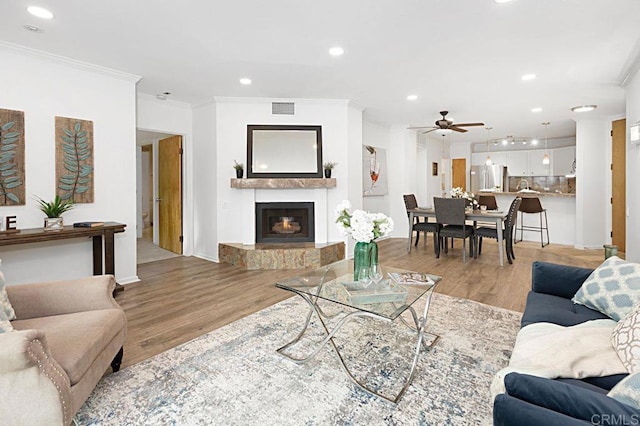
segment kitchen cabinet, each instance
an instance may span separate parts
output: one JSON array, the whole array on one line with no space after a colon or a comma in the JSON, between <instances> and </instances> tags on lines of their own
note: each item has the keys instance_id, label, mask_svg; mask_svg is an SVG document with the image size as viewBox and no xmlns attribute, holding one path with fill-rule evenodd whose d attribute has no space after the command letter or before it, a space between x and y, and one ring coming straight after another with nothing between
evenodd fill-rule
<instances>
[{"instance_id":1,"label":"kitchen cabinet","mask_svg":"<svg viewBox=\"0 0 640 426\"><path fill-rule=\"evenodd\" d=\"M573 163L575 159L576 151L576 146L570 146L568 147L558 148L554 149L553 168L553 176L562 176L572 173Z\"/></svg>"},{"instance_id":2,"label":"kitchen cabinet","mask_svg":"<svg viewBox=\"0 0 640 426\"><path fill-rule=\"evenodd\" d=\"M528 155L528 151L512 151L506 153L506 163L509 176L528 176L529 174L528 167L529 169Z\"/></svg>"},{"instance_id":3,"label":"kitchen cabinet","mask_svg":"<svg viewBox=\"0 0 640 426\"><path fill-rule=\"evenodd\" d=\"M528 152L528 168L529 176L549 176L551 173L551 166L554 160L553 155L553 150L533 150ZM545 152L548 152L549 158L549 164L543 164L543 160Z\"/></svg>"}]
</instances>

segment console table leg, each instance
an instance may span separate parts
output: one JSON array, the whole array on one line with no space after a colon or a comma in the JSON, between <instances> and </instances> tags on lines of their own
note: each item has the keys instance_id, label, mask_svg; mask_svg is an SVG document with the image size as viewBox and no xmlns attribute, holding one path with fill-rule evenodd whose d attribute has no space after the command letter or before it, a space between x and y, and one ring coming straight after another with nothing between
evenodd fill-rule
<instances>
[{"instance_id":1,"label":"console table leg","mask_svg":"<svg viewBox=\"0 0 640 426\"><path fill-rule=\"evenodd\" d=\"M102 260L103 256L102 251L102 236L98 235L92 237L93 243L93 275L103 275L103 265Z\"/></svg>"}]
</instances>

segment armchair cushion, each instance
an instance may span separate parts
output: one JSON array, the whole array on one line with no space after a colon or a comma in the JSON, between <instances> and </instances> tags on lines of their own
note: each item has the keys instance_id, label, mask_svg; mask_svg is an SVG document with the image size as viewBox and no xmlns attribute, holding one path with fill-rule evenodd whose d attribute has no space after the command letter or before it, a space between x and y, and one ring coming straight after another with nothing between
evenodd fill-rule
<instances>
[{"instance_id":1,"label":"armchair cushion","mask_svg":"<svg viewBox=\"0 0 640 426\"><path fill-rule=\"evenodd\" d=\"M16 318L15 312L9 300L7 292L6 287L4 276L0 270L0 321L8 321L12 320Z\"/></svg>"},{"instance_id":2,"label":"armchair cushion","mask_svg":"<svg viewBox=\"0 0 640 426\"><path fill-rule=\"evenodd\" d=\"M532 266L532 291L538 293L543 293L568 299L572 298L584 282L590 275L593 271L593 269L582 268L573 266L556 264L545 262L535 261Z\"/></svg>"},{"instance_id":3,"label":"armchair cushion","mask_svg":"<svg viewBox=\"0 0 640 426\"><path fill-rule=\"evenodd\" d=\"M611 389L611 391L606 395L622 403L633 407L637 410L640 410L640 373L636 373L628 376Z\"/></svg>"},{"instance_id":4,"label":"armchair cushion","mask_svg":"<svg viewBox=\"0 0 640 426\"><path fill-rule=\"evenodd\" d=\"M606 315L581 305L575 304L569 299L547 294L534 292L530 292L527 297L526 307L521 320L522 327L535 323L542 322L547 322L565 326L573 326L590 320L599 319L608 319Z\"/></svg>"},{"instance_id":5,"label":"armchair cushion","mask_svg":"<svg viewBox=\"0 0 640 426\"><path fill-rule=\"evenodd\" d=\"M17 320L13 323L15 330L24 330L35 329L47 336L50 351L52 356L66 372L72 385L76 384L85 374L89 368L102 352L126 325L126 319L123 311L119 309L107 309L21 320Z\"/></svg>"},{"instance_id":6,"label":"armchair cushion","mask_svg":"<svg viewBox=\"0 0 640 426\"><path fill-rule=\"evenodd\" d=\"M599 311L618 321L631 312L640 301L640 265L624 261L616 256L612 256L601 264L585 281L572 299L573 302L580 304Z\"/></svg>"}]
</instances>

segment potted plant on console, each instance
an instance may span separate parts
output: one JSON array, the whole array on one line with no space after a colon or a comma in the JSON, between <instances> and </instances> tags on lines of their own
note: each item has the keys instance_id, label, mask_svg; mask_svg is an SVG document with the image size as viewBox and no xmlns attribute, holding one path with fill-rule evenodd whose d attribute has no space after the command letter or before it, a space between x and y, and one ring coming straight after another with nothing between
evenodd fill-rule
<instances>
[{"instance_id":1,"label":"potted plant on console","mask_svg":"<svg viewBox=\"0 0 640 426\"><path fill-rule=\"evenodd\" d=\"M243 171L244 167L242 163L238 163L235 159L234 161L234 166L233 166L236 171L236 177L239 179L243 177Z\"/></svg>"},{"instance_id":2,"label":"potted plant on console","mask_svg":"<svg viewBox=\"0 0 640 426\"><path fill-rule=\"evenodd\" d=\"M325 163L324 164L324 174L325 178L331 178L332 173L332 169L339 163L335 162L327 162Z\"/></svg>"},{"instance_id":3,"label":"potted plant on console","mask_svg":"<svg viewBox=\"0 0 640 426\"><path fill-rule=\"evenodd\" d=\"M62 200L57 194L53 201L47 202L40 198L37 200L41 210L46 216L44 223L44 230L47 231L63 230L63 221L62 214L74 207L74 203L70 201Z\"/></svg>"}]
</instances>

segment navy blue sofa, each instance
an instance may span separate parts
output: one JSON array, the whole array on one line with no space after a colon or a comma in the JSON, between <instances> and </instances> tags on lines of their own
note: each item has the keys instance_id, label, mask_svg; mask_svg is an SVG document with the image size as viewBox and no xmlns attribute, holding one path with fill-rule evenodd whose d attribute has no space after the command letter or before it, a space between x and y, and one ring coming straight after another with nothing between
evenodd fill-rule
<instances>
[{"instance_id":1,"label":"navy blue sofa","mask_svg":"<svg viewBox=\"0 0 640 426\"><path fill-rule=\"evenodd\" d=\"M640 421L640 412L607 396L608 391L627 375L625 374L579 380L575 379L559 379L553 380L510 372L505 378L506 393L497 396L494 402L493 415L494 425L516 425L520 426L535 425L579 425L590 424L607 425L622 421ZM548 322L566 326L575 325L589 320L608 318L606 315L581 305L574 304L571 299L591 273L591 269L581 268L544 262L534 262L532 268L532 289L528 295L525 310L521 322L522 327L539 322Z\"/></svg>"}]
</instances>

